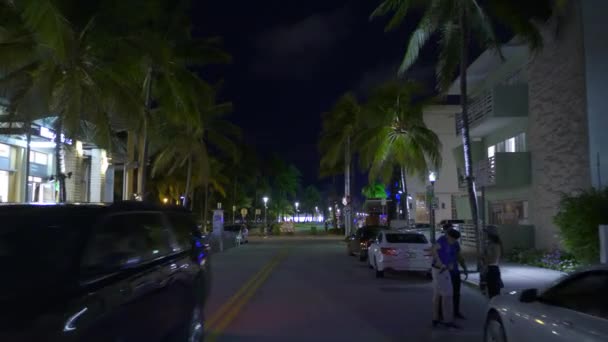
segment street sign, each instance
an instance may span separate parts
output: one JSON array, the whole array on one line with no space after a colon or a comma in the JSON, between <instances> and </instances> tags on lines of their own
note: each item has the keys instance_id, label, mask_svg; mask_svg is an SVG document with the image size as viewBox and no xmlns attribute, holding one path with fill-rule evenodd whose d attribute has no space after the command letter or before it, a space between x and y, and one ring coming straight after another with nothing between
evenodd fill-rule
<instances>
[{"instance_id":1,"label":"street sign","mask_svg":"<svg viewBox=\"0 0 608 342\"><path fill-rule=\"evenodd\" d=\"M256 209L255 212L256 215L261 215L261 209Z\"/></svg>"},{"instance_id":2,"label":"street sign","mask_svg":"<svg viewBox=\"0 0 608 342\"><path fill-rule=\"evenodd\" d=\"M248 211L246 208L242 208L241 211L241 215L244 217L247 215Z\"/></svg>"},{"instance_id":3,"label":"street sign","mask_svg":"<svg viewBox=\"0 0 608 342\"><path fill-rule=\"evenodd\" d=\"M381 200L381 204L382 206L386 206L387 205L387 201L386 198L382 198Z\"/></svg>"},{"instance_id":4,"label":"street sign","mask_svg":"<svg viewBox=\"0 0 608 342\"><path fill-rule=\"evenodd\" d=\"M237 208L234 204L232 208L233 210L233 212L235 212Z\"/></svg>"}]
</instances>

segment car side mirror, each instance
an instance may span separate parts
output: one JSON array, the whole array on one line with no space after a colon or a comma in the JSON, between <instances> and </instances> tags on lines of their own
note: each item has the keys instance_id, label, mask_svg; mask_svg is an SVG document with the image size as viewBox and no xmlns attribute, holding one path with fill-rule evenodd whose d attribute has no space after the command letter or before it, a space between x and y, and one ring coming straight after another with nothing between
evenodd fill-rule
<instances>
[{"instance_id":1,"label":"car side mirror","mask_svg":"<svg viewBox=\"0 0 608 342\"><path fill-rule=\"evenodd\" d=\"M521 292L519 300L523 303L531 303L537 301L539 297L537 289L528 289Z\"/></svg>"}]
</instances>

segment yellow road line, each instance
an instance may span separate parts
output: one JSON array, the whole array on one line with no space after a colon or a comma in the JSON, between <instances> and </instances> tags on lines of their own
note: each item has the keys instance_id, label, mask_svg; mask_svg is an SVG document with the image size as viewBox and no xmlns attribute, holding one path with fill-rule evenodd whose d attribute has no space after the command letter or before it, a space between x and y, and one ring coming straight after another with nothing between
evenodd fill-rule
<instances>
[{"instance_id":1,"label":"yellow road line","mask_svg":"<svg viewBox=\"0 0 608 342\"><path fill-rule=\"evenodd\" d=\"M222 317L221 321L217 322L216 326L208 324L207 329L210 333L207 339L209 341L215 341L236 317L257 291L264 283L271 274L274 269L287 257L287 253L283 252L266 267L253 284L249 287L244 295L240 297L231 310Z\"/></svg>"},{"instance_id":2,"label":"yellow road line","mask_svg":"<svg viewBox=\"0 0 608 342\"><path fill-rule=\"evenodd\" d=\"M267 264L258 271L242 285L240 289L223 304L210 318L206 320L206 325L210 326L215 324L217 320L221 319L224 315L241 296L248 290L251 285L255 283L258 278L263 274L264 274L267 269L272 266L274 261L280 257L279 255L275 255Z\"/></svg>"}]
</instances>

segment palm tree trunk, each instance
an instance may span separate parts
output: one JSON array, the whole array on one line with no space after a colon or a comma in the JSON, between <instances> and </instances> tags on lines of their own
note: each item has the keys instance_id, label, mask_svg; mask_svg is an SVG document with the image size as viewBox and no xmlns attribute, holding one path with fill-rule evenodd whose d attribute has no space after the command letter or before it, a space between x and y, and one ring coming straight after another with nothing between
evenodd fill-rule
<instances>
[{"instance_id":1,"label":"palm tree trunk","mask_svg":"<svg viewBox=\"0 0 608 342\"><path fill-rule=\"evenodd\" d=\"M462 112L461 116L462 124L461 132L463 143L465 170L467 181L467 190L470 203L472 220L477 237L476 248L477 246L477 254L481 255L480 246L480 242L481 231L479 226L478 211L478 205L473 172L471 145L469 130L467 86L468 45L468 36L467 9L463 8L460 15L461 39L460 83ZM478 260L478 267L481 265Z\"/></svg>"},{"instance_id":2,"label":"palm tree trunk","mask_svg":"<svg viewBox=\"0 0 608 342\"><path fill-rule=\"evenodd\" d=\"M58 118L58 123L56 128L55 143L56 172L56 180L59 185L59 194L58 199L61 204L66 202L66 197L65 175L64 175L61 167L62 163L62 154L61 156L62 148L62 143L61 134L62 136L63 123L60 115Z\"/></svg>"},{"instance_id":3,"label":"palm tree trunk","mask_svg":"<svg viewBox=\"0 0 608 342\"><path fill-rule=\"evenodd\" d=\"M207 183L204 187L204 201L203 220L203 225L205 232L208 232L207 225L208 206L209 186Z\"/></svg>"},{"instance_id":4,"label":"palm tree trunk","mask_svg":"<svg viewBox=\"0 0 608 342\"><path fill-rule=\"evenodd\" d=\"M187 174L186 184L185 188L183 206L187 208L189 203L190 190L191 186L192 170L192 159L191 155L188 159Z\"/></svg>"},{"instance_id":5,"label":"palm tree trunk","mask_svg":"<svg viewBox=\"0 0 608 342\"><path fill-rule=\"evenodd\" d=\"M345 149L345 197L348 202L350 202L350 193L351 157L351 140L349 135L347 138ZM345 236L350 236L350 228L351 224L350 215L350 203L346 204L344 209L345 229Z\"/></svg>"},{"instance_id":6,"label":"palm tree trunk","mask_svg":"<svg viewBox=\"0 0 608 342\"><path fill-rule=\"evenodd\" d=\"M406 223L409 227L410 217L410 212L408 202L408 190L406 180L406 172L404 167L401 167L401 174L402 194L401 198L402 200L404 213L404 217L406 221Z\"/></svg>"},{"instance_id":7,"label":"palm tree trunk","mask_svg":"<svg viewBox=\"0 0 608 342\"><path fill-rule=\"evenodd\" d=\"M153 71L150 66L147 73L145 87L145 103L143 123L141 147L142 149L139 160L139 190L142 200L146 200L147 171L148 149L149 145L148 136L148 129L152 103L152 93Z\"/></svg>"}]
</instances>

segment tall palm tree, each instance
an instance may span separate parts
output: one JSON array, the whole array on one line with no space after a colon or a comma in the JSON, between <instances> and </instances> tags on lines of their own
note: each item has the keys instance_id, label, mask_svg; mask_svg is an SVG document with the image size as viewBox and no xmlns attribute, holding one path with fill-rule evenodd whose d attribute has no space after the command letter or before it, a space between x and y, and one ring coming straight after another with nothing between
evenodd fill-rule
<instances>
[{"instance_id":1,"label":"tall palm tree","mask_svg":"<svg viewBox=\"0 0 608 342\"><path fill-rule=\"evenodd\" d=\"M82 26L72 25L57 5L57 1L45 0L24 0L19 2L5 1L0 2L0 17L12 17L3 28L4 35L0 38L0 42L3 46L0 53L0 64L6 72L0 80L0 88L16 86L9 100L14 117L25 116L28 122L38 119L55 117L56 141L56 170L55 178L60 182L59 201L66 202L65 182L66 176L62 169L62 133L76 138L84 134L92 136L95 142L107 148L110 144L111 136L111 117L120 112L127 112L137 110L137 105L119 74L113 71L118 60L112 58L108 43L110 39L91 16ZM24 109L30 101L37 103L34 110L28 112Z\"/></svg>"},{"instance_id":2,"label":"tall palm tree","mask_svg":"<svg viewBox=\"0 0 608 342\"><path fill-rule=\"evenodd\" d=\"M321 152L320 171L321 175L332 175L341 164L344 168L345 186L345 198L351 199L351 170L352 160L354 153L353 144L353 140L360 128L360 118L361 108L354 94L350 93L346 93L338 100L330 112L325 113L323 116L322 131L319 146ZM347 204L345 211L345 235L350 234L352 220L350 219L351 211Z\"/></svg>"},{"instance_id":3,"label":"tall palm tree","mask_svg":"<svg viewBox=\"0 0 608 342\"><path fill-rule=\"evenodd\" d=\"M370 184L379 179L385 183L390 182L395 167L399 167L403 204L403 212L408 223L410 219L410 212L407 203L408 194L407 179L411 174L426 177L429 167L435 170L439 169L441 164L441 144L436 134L425 125L423 118L423 109L427 102L419 99L421 88L411 81L404 84L397 82L391 82L377 88L372 94L363 112L365 113L364 128L357 138L357 144L360 148L361 162L364 166L369 168Z\"/></svg>"},{"instance_id":4,"label":"tall palm tree","mask_svg":"<svg viewBox=\"0 0 608 342\"><path fill-rule=\"evenodd\" d=\"M406 52L399 70L400 75L408 70L417 60L422 49L434 36L438 36L439 56L436 71L439 90L446 90L451 84L455 76L459 74L461 102L461 133L463 144L467 188L473 222L476 232L480 233L477 197L474 181L468 111L467 69L469 60L469 44L475 42L485 48L494 49L500 53L500 42L496 38L494 20L499 19L523 39L533 50L542 47L542 37L532 20L539 19L539 8L544 7L556 11L568 2L564 0L553 1L545 0L528 2L517 1L503 0L484 2L477 0L430 0L426 1L410 0L384 0L371 15L372 18L393 13L386 27L387 30L392 30L400 26L413 7L423 8L423 14L409 40ZM491 14L498 14L510 15L497 18ZM481 248L478 240L478 253Z\"/></svg>"}]
</instances>

